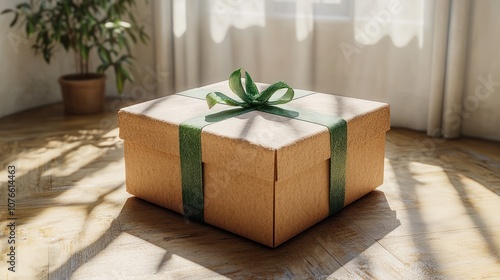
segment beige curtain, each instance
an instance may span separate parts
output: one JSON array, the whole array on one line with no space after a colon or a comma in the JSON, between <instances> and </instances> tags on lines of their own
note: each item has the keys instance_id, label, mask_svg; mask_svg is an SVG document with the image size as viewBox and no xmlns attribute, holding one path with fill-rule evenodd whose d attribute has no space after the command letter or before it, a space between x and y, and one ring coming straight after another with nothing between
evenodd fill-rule
<instances>
[{"instance_id":1,"label":"beige curtain","mask_svg":"<svg viewBox=\"0 0 500 280\"><path fill-rule=\"evenodd\" d=\"M160 71L172 73L169 83L158 89L161 95L226 79L232 70L242 66L251 73L255 80L269 83L283 79L296 88L304 88L334 94L387 102L391 104L391 124L395 126L427 131L429 135L455 137L463 134L500 140L499 122L500 112L489 110L491 103L499 105L498 94L488 91L497 85L488 81L500 81L500 67L496 67L493 47L488 46L487 41L475 40L476 36L495 36L494 29L500 27L500 21L493 17L494 12L500 12L499 1L442 0L436 1L412 0L240 0L156 0L155 5L155 24L156 56L159 62ZM485 90L478 91L480 95L474 99L475 86L482 83Z\"/></svg>"}]
</instances>

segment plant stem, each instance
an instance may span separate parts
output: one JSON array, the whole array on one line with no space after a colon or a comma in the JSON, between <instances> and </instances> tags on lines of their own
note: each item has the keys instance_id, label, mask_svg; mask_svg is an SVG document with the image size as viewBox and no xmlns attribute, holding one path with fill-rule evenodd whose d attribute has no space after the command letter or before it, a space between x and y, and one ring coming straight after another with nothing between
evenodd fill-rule
<instances>
[{"instance_id":1,"label":"plant stem","mask_svg":"<svg viewBox=\"0 0 500 280\"><path fill-rule=\"evenodd\" d=\"M70 45L71 45L74 52L75 58L75 66L77 74L78 74L79 68L79 56L77 52L76 42L76 38L74 37L74 33L73 26L71 23L70 18L69 20L70 15L66 14L66 18L65 16L67 27L68 25L68 40L70 41Z\"/></svg>"},{"instance_id":2,"label":"plant stem","mask_svg":"<svg viewBox=\"0 0 500 280\"><path fill-rule=\"evenodd\" d=\"M78 58L76 53L75 51L74 56L75 67L77 70L78 72Z\"/></svg>"},{"instance_id":3,"label":"plant stem","mask_svg":"<svg viewBox=\"0 0 500 280\"><path fill-rule=\"evenodd\" d=\"M84 61L83 56L82 56L80 51L79 50L80 64L80 72L81 74L85 74L84 69Z\"/></svg>"}]
</instances>

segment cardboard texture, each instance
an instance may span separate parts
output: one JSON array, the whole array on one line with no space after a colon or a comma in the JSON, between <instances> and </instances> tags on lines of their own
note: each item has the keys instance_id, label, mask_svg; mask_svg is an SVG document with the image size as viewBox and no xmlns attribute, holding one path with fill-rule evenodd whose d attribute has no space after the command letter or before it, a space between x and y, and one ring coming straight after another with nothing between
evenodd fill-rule
<instances>
[{"instance_id":1,"label":"cardboard texture","mask_svg":"<svg viewBox=\"0 0 500 280\"><path fill-rule=\"evenodd\" d=\"M212 124L204 128L202 134L202 152L205 208L204 206L205 222L274 248L328 216L329 210L329 177L330 137L326 127L316 124L257 111L248 113ZM205 101L179 95L173 95L123 108L119 113L120 137L125 140L126 187L128 192L136 196L177 212L183 213L179 149L179 124L187 119L230 109L233 107L218 105L210 111ZM385 133L390 129L389 104L318 93L314 93L279 107L296 111L302 109L344 118L347 122L348 133L345 196L345 205L349 204L381 185L383 181ZM212 90L230 93L227 81L203 87ZM266 86L258 83L259 88Z\"/></svg>"}]
</instances>

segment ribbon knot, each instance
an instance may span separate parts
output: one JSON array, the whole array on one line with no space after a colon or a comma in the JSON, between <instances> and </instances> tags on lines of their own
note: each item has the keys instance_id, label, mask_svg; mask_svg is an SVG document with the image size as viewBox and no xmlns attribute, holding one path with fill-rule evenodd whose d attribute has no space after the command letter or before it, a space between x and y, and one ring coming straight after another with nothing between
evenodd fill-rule
<instances>
[{"instance_id":1,"label":"ribbon knot","mask_svg":"<svg viewBox=\"0 0 500 280\"><path fill-rule=\"evenodd\" d=\"M211 92L206 95L206 100L209 108L211 108L217 104L222 104L230 106L239 106L245 108L257 108L269 105L276 105L288 103L294 98L294 90L284 82L280 81L273 84L263 91L259 93L259 91L248 72L245 71L245 85L246 91L243 87L241 79L241 73L242 69L240 68L232 73L229 78L229 88L242 100L240 101L236 100L220 92ZM287 91L280 97L275 100L270 101L270 99L279 89L287 89Z\"/></svg>"}]
</instances>

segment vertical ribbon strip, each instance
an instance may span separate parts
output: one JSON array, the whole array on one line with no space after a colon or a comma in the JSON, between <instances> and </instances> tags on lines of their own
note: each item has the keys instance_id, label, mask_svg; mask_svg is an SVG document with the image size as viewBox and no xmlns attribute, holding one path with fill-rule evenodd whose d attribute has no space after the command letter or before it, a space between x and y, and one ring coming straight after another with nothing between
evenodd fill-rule
<instances>
[{"instance_id":1,"label":"vertical ribbon strip","mask_svg":"<svg viewBox=\"0 0 500 280\"><path fill-rule=\"evenodd\" d=\"M201 140L201 133L203 128L207 125L243 114L254 110L247 108L238 108L220 112L206 116L200 116L186 120L179 125L179 138L180 152L181 174L183 208L185 216L200 221L204 221L203 172L202 163ZM193 94L192 90L189 94Z\"/></svg>"},{"instance_id":2,"label":"vertical ribbon strip","mask_svg":"<svg viewBox=\"0 0 500 280\"><path fill-rule=\"evenodd\" d=\"M330 135L330 182L329 191L329 215L332 215L344 207L345 189L346 160L347 150L347 122L343 119L339 117L303 110L298 112L273 106L266 106L258 110L265 112L282 116L296 119L321 125L327 127Z\"/></svg>"}]
</instances>

